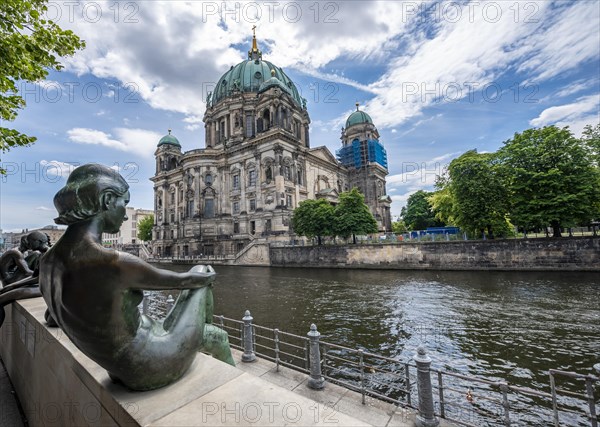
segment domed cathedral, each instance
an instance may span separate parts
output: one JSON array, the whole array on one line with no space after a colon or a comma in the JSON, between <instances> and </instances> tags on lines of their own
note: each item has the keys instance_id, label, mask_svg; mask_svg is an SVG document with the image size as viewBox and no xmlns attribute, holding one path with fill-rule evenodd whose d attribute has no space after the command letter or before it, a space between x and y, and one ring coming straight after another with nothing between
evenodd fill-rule
<instances>
[{"instance_id":1,"label":"domed cathedral","mask_svg":"<svg viewBox=\"0 0 600 427\"><path fill-rule=\"evenodd\" d=\"M386 193L386 182L385 178L388 174L387 154L385 149L379 140L379 134L370 116L363 111L358 110L360 105L356 102L356 110L347 119L341 135L342 148L336 151L338 160L347 170L347 180L350 188L357 187L365 197L365 201L378 223L380 230L385 231L391 231L391 215L390 208L392 200Z\"/></svg>"},{"instance_id":2,"label":"domed cathedral","mask_svg":"<svg viewBox=\"0 0 600 427\"><path fill-rule=\"evenodd\" d=\"M282 69L263 59L254 34L247 59L229 69L219 80L213 92L207 95L205 118L205 148L182 152L178 139L169 132L159 141L156 151L156 173L153 178L155 201L155 226L153 230L153 249L156 256L232 255L241 252L252 240L289 242L296 238L290 226L292 212L302 200L323 198L337 204L339 193L356 186L368 196L367 201L383 232L390 230L389 203L385 201L385 185L386 165L367 155L365 164L356 165L338 161L326 147L311 148L309 138L310 120L306 105L296 86ZM379 134L366 113L358 111L351 115L346 124L343 152L347 145L354 147L354 140L366 141L367 152L376 140L378 145L377 156L385 158L385 151L377 139ZM354 117L357 112L365 116L369 122L365 123Z\"/></svg>"}]
</instances>

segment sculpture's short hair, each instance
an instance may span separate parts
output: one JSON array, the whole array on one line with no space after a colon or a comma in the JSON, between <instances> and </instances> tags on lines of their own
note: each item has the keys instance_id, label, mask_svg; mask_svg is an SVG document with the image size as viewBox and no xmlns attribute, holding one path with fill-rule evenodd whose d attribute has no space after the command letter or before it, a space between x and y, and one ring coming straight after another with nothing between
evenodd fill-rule
<instances>
[{"instance_id":1,"label":"sculpture's short hair","mask_svg":"<svg viewBox=\"0 0 600 427\"><path fill-rule=\"evenodd\" d=\"M54 222L58 224L69 225L92 217L101 212L101 198L104 193L110 192L118 196L125 194L129 187L125 180L118 172L103 165L91 163L80 166L73 170L69 177L65 186L54 196L54 203L59 215Z\"/></svg>"}]
</instances>

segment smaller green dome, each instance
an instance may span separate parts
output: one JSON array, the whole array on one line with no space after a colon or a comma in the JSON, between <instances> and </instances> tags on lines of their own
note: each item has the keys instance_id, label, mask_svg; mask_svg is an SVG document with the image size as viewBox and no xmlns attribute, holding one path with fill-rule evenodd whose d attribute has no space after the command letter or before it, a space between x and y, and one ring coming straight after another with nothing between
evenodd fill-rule
<instances>
[{"instance_id":1,"label":"smaller green dome","mask_svg":"<svg viewBox=\"0 0 600 427\"><path fill-rule=\"evenodd\" d=\"M354 125L367 123L372 124L373 124L373 122L370 116L366 113L362 111L358 110L358 103L356 104L357 110L352 113L348 118L346 122L346 128L347 128Z\"/></svg>"},{"instance_id":2,"label":"smaller green dome","mask_svg":"<svg viewBox=\"0 0 600 427\"><path fill-rule=\"evenodd\" d=\"M286 93L291 94L289 88L284 85L284 83L275 76L275 71L271 69L271 73L272 77L267 80L260 85L258 91L259 94L271 88L272 87L279 87L282 91Z\"/></svg>"},{"instance_id":3,"label":"smaller green dome","mask_svg":"<svg viewBox=\"0 0 600 427\"><path fill-rule=\"evenodd\" d=\"M170 132L159 140L158 147L159 147L166 144L175 145L173 146L181 147L181 146L177 138L172 135L171 136L171 131L169 128L168 132Z\"/></svg>"}]
</instances>

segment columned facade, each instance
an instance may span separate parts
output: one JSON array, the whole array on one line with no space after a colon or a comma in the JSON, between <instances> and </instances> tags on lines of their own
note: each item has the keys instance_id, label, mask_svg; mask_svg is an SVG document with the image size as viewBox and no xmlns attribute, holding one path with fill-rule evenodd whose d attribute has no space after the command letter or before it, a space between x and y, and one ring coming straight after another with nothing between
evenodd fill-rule
<instances>
[{"instance_id":1,"label":"columned facade","mask_svg":"<svg viewBox=\"0 0 600 427\"><path fill-rule=\"evenodd\" d=\"M378 219L382 231L391 229L385 217L385 203L379 201L385 193L386 168L373 166L368 173L361 174L339 162L326 147L311 148L309 137L309 118L305 99L301 98L295 85L282 69L263 59L254 37L248 59L233 67L222 76L213 92L207 98L207 109L204 116L205 130L205 148L182 152L180 143L170 132L159 141L156 151L156 175L150 179L154 182L155 226L153 230L154 254L162 256L224 255L240 252L251 240L288 241L295 238L290 222L292 213L301 201L321 197L335 203L340 192L348 190L355 186L372 193L367 202Z\"/></svg>"}]
</instances>

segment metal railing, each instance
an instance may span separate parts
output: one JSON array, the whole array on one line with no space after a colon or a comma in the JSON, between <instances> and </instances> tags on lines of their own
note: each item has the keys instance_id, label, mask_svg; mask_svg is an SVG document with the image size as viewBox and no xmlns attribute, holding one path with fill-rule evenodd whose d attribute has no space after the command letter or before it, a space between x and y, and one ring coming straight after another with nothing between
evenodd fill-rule
<instances>
[{"instance_id":1,"label":"metal railing","mask_svg":"<svg viewBox=\"0 0 600 427\"><path fill-rule=\"evenodd\" d=\"M275 362L277 372L283 366L311 375L307 386L320 389L326 380L360 393L364 404L367 396L418 410L420 414L430 414L464 426L509 426L513 425L584 426L598 427L598 402L596 396L600 396L600 364L596 365L597 375L575 373L550 368L548 387L534 389L513 385L505 381L480 378L448 370L432 369L424 350L420 350L413 360L401 360L384 356L322 340L315 325L311 325L310 332L303 336L255 324L248 310L241 321L216 315L213 323L228 332L231 346L244 352L242 360L247 362L255 360L256 356ZM163 318L174 304L173 296L149 291L145 296L142 311L158 319ZM423 396L431 396L423 402Z\"/></svg>"},{"instance_id":2,"label":"metal railing","mask_svg":"<svg viewBox=\"0 0 600 427\"><path fill-rule=\"evenodd\" d=\"M309 386L319 383L319 377L360 393L364 404L367 396L418 410L420 416L426 416L426 422L432 422L430 416L442 418L464 426L474 426L549 425L557 427L565 425L598 427L598 413L596 396L600 395L600 378L590 374L586 375L551 369L550 374L549 392L512 385L504 381L497 381L475 377L447 370L431 369L425 350L420 348L413 361L403 361L321 340L314 324L306 337L254 324L248 311L242 321L218 315L214 315L214 323L228 332L231 346L243 351L247 361L254 360L251 354L275 362L277 371L283 366L311 375ZM319 352L316 359L310 342L317 345ZM583 392L573 391L583 388Z\"/></svg>"}]
</instances>

